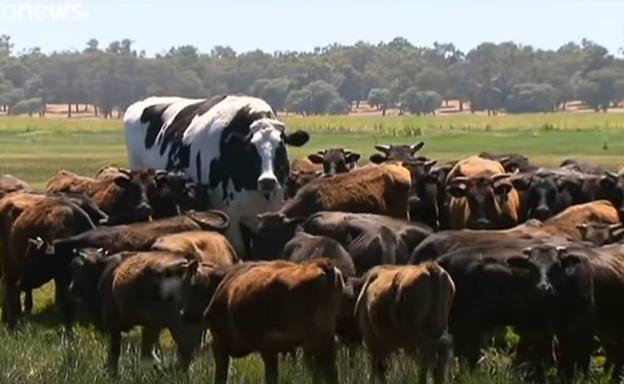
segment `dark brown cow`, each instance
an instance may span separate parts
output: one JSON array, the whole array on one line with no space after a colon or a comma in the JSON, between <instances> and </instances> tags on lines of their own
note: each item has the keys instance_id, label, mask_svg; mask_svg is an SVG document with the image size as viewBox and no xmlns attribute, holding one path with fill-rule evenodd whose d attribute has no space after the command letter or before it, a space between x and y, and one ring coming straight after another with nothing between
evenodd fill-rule
<instances>
[{"instance_id":1,"label":"dark brown cow","mask_svg":"<svg viewBox=\"0 0 624 384\"><path fill-rule=\"evenodd\" d=\"M128 223L148 220L151 214L151 210L144 192L140 185L131 175L120 173L115 178L93 178L81 176L68 171L62 170L48 182L46 188L48 192L61 192L84 193L92 199L109 217L108 225Z\"/></svg>"},{"instance_id":2,"label":"dark brown cow","mask_svg":"<svg viewBox=\"0 0 624 384\"><path fill-rule=\"evenodd\" d=\"M409 216L412 221L421 222L436 230L439 228L439 204L441 199L439 194L445 194L444 187L440 188L439 177L438 172L432 172L433 168L437 162L434 160L430 160L410 160L402 162L402 165L410 171L411 181L410 191L408 200L409 208Z\"/></svg>"},{"instance_id":3,"label":"dark brown cow","mask_svg":"<svg viewBox=\"0 0 624 384\"><path fill-rule=\"evenodd\" d=\"M308 158L312 163L322 165L323 169L323 176L333 176L340 173L345 173L357 167L358 160L360 159L361 155L353 152L347 149L339 148L333 148L329 149L321 150L314 154L309 155Z\"/></svg>"},{"instance_id":4,"label":"dark brown cow","mask_svg":"<svg viewBox=\"0 0 624 384\"><path fill-rule=\"evenodd\" d=\"M292 160L289 173L285 186L286 192L286 198L290 198L294 197L298 190L302 188L305 185L321 176L323 172L323 167L319 164L315 164L306 157L304 158Z\"/></svg>"},{"instance_id":5,"label":"dark brown cow","mask_svg":"<svg viewBox=\"0 0 624 384\"><path fill-rule=\"evenodd\" d=\"M213 336L212 347L216 366L214 384L227 383L228 370L230 357L242 357L254 352L259 352L265 364L265 379L267 383L278 383L278 354L300 347L312 358L316 366L314 370L315 379L322 377L329 383L338 383L335 361L335 328L344 284L341 272L327 260L321 259L302 264L283 261L244 263L236 266L214 270L205 275L190 268L185 283L189 290L183 316L189 322L205 321Z\"/></svg>"},{"instance_id":6,"label":"dark brown cow","mask_svg":"<svg viewBox=\"0 0 624 384\"><path fill-rule=\"evenodd\" d=\"M79 235L53 242L56 253L72 254L76 250L83 248L102 248L111 254L124 251L149 251L156 240L162 236L176 233L190 231L211 230L224 231L228 226L228 219L224 212L214 210L205 212L198 212L142 223L138 223L108 227L100 227L83 233Z\"/></svg>"},{"instance_id":7,"label":"dark brown cow","mask_svg":"<svg viewBox=\"0 0 624 384\"><path fill-rule=\"evenodd\" d=\"M299 232L285 245L280 257L284 260L300 263L321 258L325 258L331 261L341 272L345 278L355 276L355 269L352 258L339 242L329 237L311 235L304 232Z\"/></svg>"},{"instance_id":8,"label":"dark brown cow","mask_svg":"<svg viewBox=\"0 0 624 384\"><path fill-rule=\"evenodd\" d=\"M116 167L104 167L97 173L96 177L103 179L113 179L124 174L130 176L140 184L152 210L152 218L156 219L175 216L190 210L203 211L209 209L209 200L206 191L201 187L183 177L182 175L170 173L163 170L143 169L128 169Z\"/></svg>"},{"instance_id":9,"label":"dark brown cow","mask_svg":"<svg viewBox=\"0 0 624 384\"><path fill-rule=\"evenodd\" d=\"M117 371L121 347L121 334L130 330L136 326L142 326L141 347L141 358L149 361L153 347L157 342L162 329L168 329L178 347L178 365L184 369L188 367L194 350L198 347L201 339L201 327L182 324L180 314L182 299L182 277L189 262L183 255L167 252L126 252L108 257L97 253L82 253L72 261L72 293L89 305L96 320L110 336L108 366L113 372Z\"/></svg>"},{"instance_id":10,"label":"dark brown cow","mask_svg":"<svg viewBox=\"0 0 624 384\"><path fill-rule=\"evenodd\" d=\"M19 191L29 192L33 190L32 186L26 182L11 175L6 174L0 176L0 198L4 197L6 194Z\"/></svg>"},{"instance_id":11,"label":"dark brown cow","mask_svg":"<svg viewBox=\"0 0 624 384\"><path fill-rule=\"evenodd\" d=\"M20 291L29 291L42 285L51 279L55 279L57 303L61 304L64 315L69 316L66 294L66 289L69 282L68 270L70 258L64 258L49 251L47 246L56 239L74 235L95 228L89 216L80 208L67 199L42 195L32 195L29 202L25 194L19 194L16 199L6 198L2 202L6 204L0 208L1 232L3 251L1 258L5 299L3 303L3 317L10 327L14 326L21 313L19 295ZM27 302L27 310L32 306L31 297Z\"/></svg>"},{"instance_id":12,"label":"dark brown cow","mask_svg":"<svg viewBox=\"0 0 624 384\"><path fill-rule=\"evenodd\" d=\"M447 335L449 314L455 291L454 283L447 272L433 262L414 266L379 266L368 272L364 278L364 283L356 303L355 312L365 342L372 357L371 365L372 369L371 382L385 382L386 361L390 354L402 348L409 354L422 353L422 360L419 383L426 383L428 371L433 370L434 383L439 384L444 383L451 355L451 342Z\"/></svg>"},{"instance_id":13,"label":"dark brown cow","mask_svg":"<svg viewBox=\"0 0 624 384\"><path fill-rule=\"evenodd\" d=\"M478 156L482 158L496 161L501 163L504 168L506 172L512 173L521 172L529 172L533 171L538 168L530 164L529 159L525 156L517 153L501 154L495 154L487 152L481 152Z\"/></svg>"},{"instance_id":14,"label":"dark brown cow","mask_svg":"<svg viewBox=\"0 0 624 384\"><path fill-rule=\"evenodd\" d=\"M380 153L376 153L370 156L370 161L374 163L379 164L389 161L397 161L401 162L404 161L417 160L420 158L413 156L424 146L424 142L420 141L412 145L376 145L375 147Z\"/></svg>"},{"instance_id":15,"label":"dark brown cow","mask_svg":"<svg viewBox=\"0 0 624 384\"><path fill-rule=\"evenodd\" d=\"M449 205L450 225L451 229L471 228L476 229L500 229L514 227L518 222L520 208L518 195L509 180L509 174L506 174L502 165L498 162L474 156L458 162L449 173L447 177L448 192L452 197Z\"/></svg>"},{"instance_id":16,"label":"dark brown cow","mask_svg":"<svg viewBox=\"0 0 624 384\"><path fill-rule=\"evenodd\" d=\"M385 264L406 264L411 252L417 245L431 234L432 230L422 225L380 215L370 214L357 214L341 212L320 212L313 215L301 225L303 230L311 234L331 237L339 242L349 253L353 259L357 274L361 275L374 266Z\"/></svg>"},{"instance_id":17,"label":"dark brown cow","mask_svg":"<svg viewBox=\"0 0 624 384\"><path fill-rule=\"evenodd\" d=\"M582 160L576 159L566 159L560 164L560 168L562 168L573 171L586 174L602 175L609 171L609 169L605 167L587 162Z\"/></svg>"}]
</instances>

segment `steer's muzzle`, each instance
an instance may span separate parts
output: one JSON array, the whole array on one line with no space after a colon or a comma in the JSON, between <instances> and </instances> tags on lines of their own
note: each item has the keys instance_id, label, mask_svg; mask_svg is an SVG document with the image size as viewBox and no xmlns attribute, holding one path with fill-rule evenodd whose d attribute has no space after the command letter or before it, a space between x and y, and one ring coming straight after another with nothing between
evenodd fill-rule
<instances>
[{"instance_id":1,"label":"steer's muzzle","mask_svg":"<svg viewBox=\"0 0 624 384\"><path fill-rule=\"evenodd\" d=\"M484 219L478 219L474 221L470 227L472 229L482 230L486 229L490 229L491 225L490 221L486 219L482 218Z\"/></svg>"},{"instance_id":2,"label":"steer's muzzle","mask_svg":"<svg viewBox=\"0 0 624 384\"><path fill-rule=\"evenodd\" d=\"M277 180L274 178L263 178L258 180L258 188L261 192L268 193L274 192L278 185Z\"/></svg>"},{"instance_id":3,"label":"steer's muzzle","mask_svg":"<svg viewBox=\"0 0 624 384\"><path fill-rule=\"evenodd\" d=\"M549 283L545 282L542 282L538 283L537 288L538 292L544 296L549 296L553 294L554 290L553 286Z\"/></svg>"},{"instance_id":4,"label":"steer's muzzle","mask_svg":"<svg viewBox=\"0 0 624 384\"><path fill-rule=\"evenodd\" d=\"M550 210L548 206L540 205L535 210L535 215L534 213L535 218L542 221L550 217L551 215Z\"/></svg>"},{"instance_id":5,"label":"steer's muzzle","mask_svg":"<svg viewBox=\"0 0 624 384\"><path fill-rule=\"evenodd\" d=\"M135 211L136 215L139 220L147 220L151 217L152 213L152 209L148 203L141 203L136 207Z\"/></svg>"}]
</instances>

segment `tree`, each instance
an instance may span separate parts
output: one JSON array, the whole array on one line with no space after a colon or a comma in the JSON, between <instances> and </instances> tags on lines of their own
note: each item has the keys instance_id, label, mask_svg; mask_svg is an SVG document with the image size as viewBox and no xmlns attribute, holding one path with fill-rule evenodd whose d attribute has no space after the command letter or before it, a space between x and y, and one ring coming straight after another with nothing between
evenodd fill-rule
<instances>
[{"instance_id":1,"label":"tree","mask_svg":"<svg viewBox=\"0 0 624 384\"><path fill-rule=\"evenodd\" d=\"M19 101L20 102L15 103L11 109L11 114L16 114L14 115L26 113L31 116L36 112L41 116L42 114L43 102L41 98L30 98L32 99L27 99Z\"/></svg>"},{"instance_id":2,"label":"tree","mask_svg":"<svg viewBox=\"0 0 624 384\"><path fill-rule=\"evenodd\" d=\"M368 97L368 104L382 111L382 115L385 116L386 114L386 110L390 107L392 103L391 92L388 88L374 88L369 91Z\"/></svg>"},{"instance_id":3,"label":"tree","mask_svg":"<svg viewBox=\"0 0 624 384\"><path fill-rule=\"evenodd\" d=\"M507 99L505 107L507 111L512 113L533 112L551 112L555 109L557 101L556 96L556 91L551 85L547 84L524 83L515 85Z\"/></svg>"},{"instance_id":4,"label":"tree","mask_svg":"<svg viewBox=\"0 0 624 384\"><path fill-rule=\"evenodd\" d=\"M407 111L411 113L416 113L417 115L431 113L435 113L435 110L441 106L442 102L442 97L436 91L420 91L415 87L410 87L399 96L400 107L402 111Z\"/></svg>"},{"instance_id":5,"label":"tree","mask_svg":"<svg viewBox=\"0 0 624 384\"><path fill-rule=\"evenodd\" d=\"M348 104L339 96L335 87L328 83L321 80L317 80L307 85L300 90L295 90L290 92L286 100L287 109L293 112L305 114L323 114L332 113L340 109L340 103L344 105Z\"/></svg>"}]
</instances>

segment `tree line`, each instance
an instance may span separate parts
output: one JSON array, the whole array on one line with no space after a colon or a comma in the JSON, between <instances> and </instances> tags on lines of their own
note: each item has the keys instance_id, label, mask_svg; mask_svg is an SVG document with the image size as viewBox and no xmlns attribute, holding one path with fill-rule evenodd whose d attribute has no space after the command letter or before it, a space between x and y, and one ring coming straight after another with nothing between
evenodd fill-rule
<instances>
[{"instance_id":1,"label":"tree line","mask_svg":"<svg viewBox=\"0 0 624 384\"><path fill-rule=\"evenodd\" d=\"M104 47L95 39L90 39L82 51L67 51L45 54L38 47L16 53L10 36L2 35L0 39L0 110L9 114L45 114L45 104L66 104L69 118L80 104L93 105L96 115L112 118L114 111L123 111L131 103L148 95L179 95L202 98L217 94L242 93L263 97L277 110L303 114L337 114L347 112L364 100L384 114L388 108L398 108L402 113L431 114L445 102L459 99L459 110L469 105L470 110L492 113L548 112L564 110L569 101L580 100L590 108L606 111L624 99L624 60L615 56L604 47L586 39L579 44L571 42L555 50L543 50L508 42L499 44L484 43L465 53L450 44L434 43L433 47L419 47L402 38L376 44L361 42L351 46L333 44L306 52L278 51L271 53L261 51L237 52L226 46L216 46L208 53L200 52L195 46L183 45L152 57L136 50L131 40L113 41Z\"/></svg>"}]
</instances>

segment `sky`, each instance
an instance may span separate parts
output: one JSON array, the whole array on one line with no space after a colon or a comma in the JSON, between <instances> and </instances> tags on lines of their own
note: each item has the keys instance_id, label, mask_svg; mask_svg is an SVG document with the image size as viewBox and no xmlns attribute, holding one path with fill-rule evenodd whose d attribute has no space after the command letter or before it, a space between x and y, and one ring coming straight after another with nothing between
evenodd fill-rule
<instances>
[{"instance_id":1,"label":"sky","mask_svg":"<svg viewBox=\"0 0 624 384\"><path fill-rule=\"evenodd\" d=\"M230 46L238 52L259 49L267 51L307 51L333 43L352 44L358 41L378 43L401 35L417 46L430 46L435 42L451 42L465 52L485 41L496 42L510 41L545 49L554 49L570 41L580 42L585 37L606 47L616 54L624 44L624 0L559 1L533 0L518 1L492 0L463 1L459 0L268 0L124 0L58 1L0 0L0 34L10 34L17 50L38 47L47 52L72 49L82 50L87 40L96 37L104 47L111 41L129 38L134 41L134 47L151 55L168 51L170 47L191 44L208 53L214 45Z\"/></svg>"}]
</instances>

